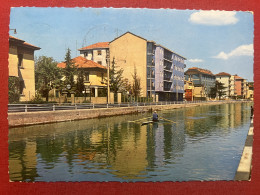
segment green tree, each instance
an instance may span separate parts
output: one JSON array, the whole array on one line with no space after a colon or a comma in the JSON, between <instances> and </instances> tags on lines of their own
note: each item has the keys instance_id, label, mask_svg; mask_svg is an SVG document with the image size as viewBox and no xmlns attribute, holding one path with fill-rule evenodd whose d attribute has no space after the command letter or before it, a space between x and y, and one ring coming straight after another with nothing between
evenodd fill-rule
<instances>
[{"instance_id":1,"label":"green tree","mask_svg":"<svg viewBox=\"0 0 260 195\"><path fill-rule=\"evenodd\" d=\"M216 98L217 96L220 100L222 96L225 95L226 95L225 89L227 88L223 86L225 85L224 84L218 81L216 81L215 84L215 86L210 89L210 97L212 98Z\"/></svg>"},{"instance_id":2,"label":"green tree","mask_svg":"<svg viewBox=\"0 0 260 195\"><path fill-rule=\"evenodd\" d=\"M76 73L76 68L74 63L72 59L71 58L71 51L68 47L67 52L65 56L65 63L66 65L64 69L63 70L65 78L65 85L70 84L73 88L74 84L74 76Z\"/></svg>"},{"instance_id":3,"label":"green tree","mask_svg":"<svg viewBox=\"0 0 260 195\"><path fill-rule=\"evenodd\" d=\"M116 62L115 64L115 58L114 56L112 63L112 65L110 69L110 75L109 73L110 83L110 91L116 94L117 94L120 89L122 88L123 84L123 78L122 73L123 75L123 70L122 68L118 70L117 71L117 67L115 66Z\"/></svg>"},{"instance_id":4,"label":"green tree","mask_svg":"<svg viewBox=\"0 0 260 195\"><path fill-rule=\"evenodd\" d=\"M84 80L84 71L85 73L84 69L77 69L77 75L76 90L76 96L81 96L84 94L82 93L85 89Z\"/></svg>"},{"instance_id":5,"label":"green tree","mask_svg":"<svg viewBox=\"0 0 260 195\"><path fill-rule=\"evenodd\" d=\"M8 79L8 85L9 89L8 93L9 97L9 103L12 103L19 102L20 96L20 82L19 77L13 77L11 75Z\"/></svg>"},{"instance_id":6,"label":"green tree","mask_svg":"<svg viewBox=\"0 0 260 195\"><path fill-rule=\"evenodd\" d=\"M139 95L140 96L141 87L140 82L140 77L138 77L136 67L135 65L134 70L134 74L132 74L133 81L132 88L132 92L136 99Z\"/></svg>"},{"instance_id":7,"label":"green tree","mask_svg":"<svg viewBox=\"0 0 260 195\"><path fill-rule=\"evenodd\" d=\"M40 57L36 59L35 74L36 90L44 97L46 97L46 101L48 101L49 93L50 90L54 88L59 88L61 84L61 70L57 67L57 63L52 57L40 56Z\"/></svg>"}]
</instances>

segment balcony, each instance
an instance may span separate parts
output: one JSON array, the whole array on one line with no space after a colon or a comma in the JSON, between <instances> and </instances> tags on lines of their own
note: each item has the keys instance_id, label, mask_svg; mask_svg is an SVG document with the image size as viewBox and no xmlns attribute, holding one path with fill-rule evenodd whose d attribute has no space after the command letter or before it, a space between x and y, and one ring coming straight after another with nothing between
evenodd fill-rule
<instances>
[{"instance_id":1,"label":"balcony","mask_svg":"<svg viewBox=\"0 0 260 195\"><path fill-rule=\"evenodd\" d=\"M164 91L170 91L172 89L169 87L164 87Z\"/></svg>"}]
</instances>

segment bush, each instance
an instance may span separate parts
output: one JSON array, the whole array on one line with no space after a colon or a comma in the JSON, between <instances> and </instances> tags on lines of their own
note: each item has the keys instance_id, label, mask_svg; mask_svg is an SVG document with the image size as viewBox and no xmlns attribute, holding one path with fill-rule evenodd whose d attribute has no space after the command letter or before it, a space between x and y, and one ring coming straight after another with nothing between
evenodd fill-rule
<instances>
[{"instance_id":1,"label":"bush","mask_svg":"<svg viewBox=\"0 0 260 195\"><path fill-rule=\"evenodd\" d=\"M90 100L85 100L81 103L91 103Z\"/></svg>"},{"instance_id":2,"label":"bush","mask_svg":"<svg viewBox=\"0 0 260 195\"><path fill-rule=\"evenodd\" d=\"M9 77L8 80L9 83L8 84L9 89L8 93L9 97L9 103L18 103L20 99L20 82L19 77Z\"/></svg>"}]
</instances>

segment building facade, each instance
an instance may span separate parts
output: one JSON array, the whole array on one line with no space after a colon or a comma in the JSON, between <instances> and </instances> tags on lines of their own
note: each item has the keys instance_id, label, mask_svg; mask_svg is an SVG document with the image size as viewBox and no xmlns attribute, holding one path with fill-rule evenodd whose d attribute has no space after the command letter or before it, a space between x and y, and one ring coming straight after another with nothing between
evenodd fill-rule
<instances>
[{"instance_id":1,"label":"building facade","mask_svg":"<svg viewBox=\"0 0 260 195\"><path fill-rule=\"evenodd\" d=\"M106 67L107 67L108 60L109 56L109 42L99 42L82 48L77 50L81 51L80 52L80 55L88 60L94 61L95 62Z\"/></svg>"},{"instance_id":2,"label":"building facade","mask_svg":"<svg viewBox=\"0 0 260 195\"><path fill-rule=\"evenodd\" d=\"M235 93L238 98L248 98L249 86L247 80L237 75L234 75L235 83Z\"/></svg>"},{"instance_id":3,"label":"building facade","mask_svg":"<svg viewBox=\"0 0 260 195\"><path fill-rule=\"evenodd\" d=\"M114 58L116 65L120 68L124 68L123 77L128 79L131 84L132 80L132 76L134 73L134 69L136 69L138 75L141 80L141 97L151 97L155 98L160 101L174 101L178 99L181 100L183 99L184 86L184 70L185 66L184 62L185 58L161 45L160 45L153 41L149 41L130 32L128 32L110 42L109 47L110 57L110 61Z\"/></svg>"},{"instance_id":4,"label":"building facade","mask_svg":"<svg viewBox=\"0 0 260 195\"><path fill-rule=\"evenodd\" d=\"M224 72L221 72L215 75L216 76L216 80L223 84L223 85L225 88L224 90L225 94L222 98L226 99L227 98L235 98L236 94L235 96L235 81L234 76Z\"/></svg>"},{"instance_id":5,"label":"building facade","mask_svg":"<svg viewBox=\"0 0 260 195\"><path fill-rule=\"evenodd\" d=\"M106 85L105 81L107 78L107 68L90 60L88 60L81 56L79 56L72 59L72 60L77 68L83 70L84 78L84 82L85 90L87 90L82 92L87 94L89 95L87 96L100 97L102 93L104 97L105 94L106 96L107 83ZM57 67L61 68L65 68L67 63L63 62L62 62L57 64ZM77 79L75 76L74 78L75 82Z\"/></svg>"},{"instance_id":6,"label":"building facade","mask_svg":"<svg viewBox=\"0 0 260 195\"><path fill-rule=\"evenodd\" d=\"M197 87L201 88L200 92L201 97L209 98L211 88L215 86L216 77L215 76L212 72L208 70L195 67L191 67L193 68L189 68L185 73L185 79L188 81L192 81L194 85L195 89Z\"/></svg>"},{"instance_id":7,"label":"building facade","mask_svg":"<svg viewBox=\"0 0 260 195\"><path fill-rule=\"evenodd\" d=\"M20 97L20 101L29 101L35 97L35 69L34 52L37 50L42 49L38 47L28 43L23 40L16 38L12 36L9 36L9 67L8 65L9 71L9 77L15 77L19 78Z\"/></svg>"}]
</instances>

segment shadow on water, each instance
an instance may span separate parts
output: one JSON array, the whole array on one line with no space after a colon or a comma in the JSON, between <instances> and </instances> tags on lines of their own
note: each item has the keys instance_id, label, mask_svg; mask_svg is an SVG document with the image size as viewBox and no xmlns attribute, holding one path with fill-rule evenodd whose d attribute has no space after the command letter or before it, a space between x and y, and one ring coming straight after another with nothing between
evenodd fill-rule
<instances>
[{"instance_id":1,"label":"shadow on water","mask_svg":"<svg viewBox=\"0 0 260 195\"><path fill-rule=\"evenodd\" d=\"M9 130L9 172L11 181L176 181L199 180L227 180L232 178L238 163L249 126L250 116L250 103L238 103L213 106L205 106L190 108L177 109L165 112L159 112L159 116L169 120L141 126L142 122L149 120L150 113L135 115L127 115L98 119L94 119L15 128Z\"/></svg>"}]
</instances>

